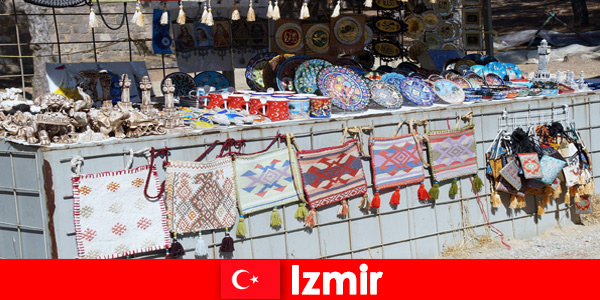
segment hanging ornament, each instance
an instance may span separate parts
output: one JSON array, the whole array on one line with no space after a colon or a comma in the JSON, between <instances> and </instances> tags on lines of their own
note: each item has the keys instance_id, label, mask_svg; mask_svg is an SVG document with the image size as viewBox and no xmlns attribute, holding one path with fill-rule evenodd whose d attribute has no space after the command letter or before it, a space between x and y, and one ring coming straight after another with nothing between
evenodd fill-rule
<instances>
[{"instance_id":1,"label":"hanging ornament","mask_svg":"<svg viewBox=\"0 0 600 300\"><path fill-rule=\"evenodd\" d=\"M234 243L233 239L230 235L227 227L226 229L225 236L222 240L222 241L221 245L219 249L220 252L232 252L235 250L234 247Z\"/></svg>"},{"instance_id":2,"label":"hanging ornament","mask_svg":"<svg viewBox=\"0 0 600 300\"><path fill-rule=\"evenodd\" d=\"M278 5L278 1L275 1L274 7L273 8L272 19L276 21L277 20L281 18L280 15L280 13Z\"/></svg>"},{"instance_id":3,"label":"hanging ornament","mask_svg":"<svg viewBox=\"0 0 600 300\"><path fill-rule=\"evenodd\" d=\"M338 17L340 14L340 8L341 10L340 4L341 0L338 0L333 12L331 16L333 18Z\"/></svg>"},{"instance_id":4,"label":"hanging ornament","mask_svg":"<svg viewBox=\"0 0 600 300\"><path fill-rule=\"evenodd\" d=\"M282 223L281 215L279 213L277 209L277 207L274 207L272 211L270 227L276 228L281 227Z\"/></svg>"},{"instance_id":5,"label":"hanging ornament","mask_svg":"<svg viewBox=\"0 0 600 300\"><path fill-rule=\"evenodd\" d=\"M163 12L160 19L160 24L163 25L167 25L169 22L169 16L168 12L166 8L166 2L163 7Z\"/></svg>"},{"instance_id":6,"label":"hanging ornament","mask_svg":"<svg viewBox=\"0 0 600 300\"><path fill-rule=\"evenodd\" d=\"M209 1L208 13L207 14L206 22L205 24L209 26L213 26L214 25L214 21L212 12L212 8Z\"/></svg>"},{"instance_id":7,"label":"hanging ornament","mask_svg":"<svg viewBox=\"0 0 600 300\"><path fill-rule=\"evenodd\" d=\"M182 1L179 1L179 9L178 16L176 20L177 23L181 25L184 25L186 22L186 17L185 13L183 9L183 6Z\"/></svg>"},{"instance_id":8,"label":"hanging ornament","mask_svg":"<svg viewBox=\"0 0 600 300\"><path fill-rule=\"evenodd\" d=\"M173 241L170 248L166 250L166 258L169 259L174 259L183 257L185 254L185 250L183 246L177 240L177 233L173 233Z\"/></svg>"},{"instance_id":9,"label":"hanging ornament","mask_svg":"<svg viewBox=\"0 0 600 300\"><path fill-rule=\"evenodd\" d=\"M235 21L236 20L240 20L240 14L237 6L237 2L234 2L233 10L232 14L231 19Z\"/></svg>"},{"instance_id":10,"label":"hanging ornament","mask_svg":"<svg viewBox=\"0 0 600 300\"><path fill-rule=\"evenodd\" d=\"M136 4L136 10L131 20L131 22L140 27L143 27L144 25L144 17L141 11L141 4L139 0L138 0Z\"/></svg>"},{"instance_id":11,"label":"hanging ornament","mask_svg":"<svg viewBox=\"0 0 600 300\"><path fill-rule=\"evenodd\" d=\"M267 18L272 18L273 16L273 8L272 1L268 1L268 5L267 12L266 14Z\"/></svg>"},{"instance_id":12,"label":"hanging ornament","mask_svg":"<svg viewBox=\"0 0 600 300\"><path fill-rule=\"evenodd\" d=\"M206 24L207 23L208 11L206 3L204 6L204 10L202 15L201 18L201 22L202 24Z\"/></svg>"},{"instance_id":13,"label":"hanging ornament","mask_svg":"<svg viewBox=\"0 0 600 300\"><path fill-rule=\"evenodd\" d=\"M370 8L372 7L372 0L365 0L364 5L365 7Z\"/></svg>"},{"instance_id":14,"label":"hanging ornament","mask_svg":"<svg viewBox=\"0 0 600 300\"><path fill-rule=\"evenodd\" d=\"M246 225L244 221L244 217L245 216L241 215L240 216L236 230L236 236L241 237L245 237L245 236L247 233Z\"/></svg>"},{"instance_id":15,"label":"hanging ornament","mask_svg":"<svg viewBox=\"0 0 600 300\"><path fill-rule=\"evenodd\" d=\"M308 19L310 16L308 5L308 0L305 0L303 3L300 13L300 18L301 20Z\"/></svg>"},{"instance_id":16,"label":"hanging ornament","mask_svg":"<svg viewBox=\"0 0 600 300\"><path fill-rule=\"evenodd\" d=\"M201 232L199 232L199 235L195 250L195 256L200 257L204 257L208 256L208 246L206 242L204 240L202 236Z\"/></svg>"},{"instance_id":17,"label":"hanging ornament","mask_svg":"<svg viewBox=\"0 0 600 300\"><path fill-rule=\"evenodd\" d=\"M255 13L252 6L252 0L250 0L249 7L247 15L247 20L248 22L252 22L255 21Z\"/></svg>"},{"instance_id":18,"label":"hanging ornament","mask_svg":"<svg viewBox=\"0 0 600 300\"><path fill-rule=\"evenodd\" d=\"M96 28L100 26L100 21L97 17L94 10L93 5L90 5L89 25L89 28Z\"/></svg>"}]
</instances>

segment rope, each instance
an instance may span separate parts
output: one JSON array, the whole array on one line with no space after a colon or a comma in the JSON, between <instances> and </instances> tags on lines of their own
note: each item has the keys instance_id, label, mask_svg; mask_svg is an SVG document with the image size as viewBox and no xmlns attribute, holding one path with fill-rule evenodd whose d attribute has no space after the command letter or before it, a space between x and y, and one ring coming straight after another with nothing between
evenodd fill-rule
<instances>
[{"instance_id":1,"label":"rope","mask_svg":"<svg viewBox=\"0 0 600 300\"><path fill-rule=\"evenodd\" d=\"M488 218L483 204L480 198L478 190L473 192L476 194L479 206L481 210L487 225L497 234L499 235L501 239L501 243L506 246L510 251L511 247L511 246L504 241L504 235L502 231L501 231L491 224ZM473 180L472 176L469 176L472 186L473 184Z\"/></svg>"},{"instance_id":2,"label":"rope","mask_svg":"<svg viewBox=\"0 0 600 300\"><path fill-rule=\"evenodd\" d=\"M77 155L71 159L71 168L72 172L76 175L80 175L81 171L81 167L83 163L83 159L84 160L82 156Z\"/></svg>"},{"instance_id":3,"label":"rope","mask_svg":"<svg viewBox=\"0 0 600 300\"><path fill-rule=\"evenodd\" d=\"M219 141L220 140L215 140L204 153L203 153L194 161L197 162L198 162L202 160L209 152L213 150Z\"/></svg>"},{"instance_id":4,"label":"rope","mask_svg":"<svg viewBox=\"0 0 600 300\"><path fill-rule=\"evenodd\" d=\"M145 183L144 192L145 197L150 200L159 200L164 191L165 187L165 181L162 182L157 195L155 196L150 196L148 193L149 182L154 168L154 159L158 156L165 157L165 160L163 162L163 168L169 164L168 156L169 158L169 152L170 148L166 147L158 150L156 150L152 147L151 149L150 166L147 178Z\"/></svg>"},{"instance_id":5,"label":"rope","mask_svg":"<svg viewBox=\"0 0 600 300\"><path fill-rule=\"evenodd\" d=\"M123 3L124 7L123 10L122 19L120 23L117 27L114 28L109 25L108 24L103 15L99 0L96 0L98 8L99 14L103 22L106 26L108 28L112 30L119 30L124 24L127 17L127 2L125 2ZM91 1L90 2L90 6L92 6Z\"/></svg>"},{"instance_id":6,"label":"rope","mask_svg":"<svg viewBox=\"0 0 600 300\"><path fill-rule=\"evenodd\" d=\"M286 137L284 134L280 134L278 133L266 148L260 151L259 151L252 153L235 153L238 155L251 155L263 153L269 150L277 141L284 142L286 141Z\"/></svg>"},{"instance_id":7,"label":"rope","mask_svg":"<svg viewBox=\"0 0 600 300\"><path fill-rule=\"evenodd\" d=\"M127 164L127 169L131 169L131 168L133 164L134 156L138 155L142 155L142 154L149 160L151 156L151 149L149 148L145 148L134 152L133 149L129 149L129 153L130 155L129 160Z\"/></svg>"},{"instance_id":8,"label":"rope","mask_svg":"<svg viewBox=\"0 0 600 300\"><path fill-rule=\"evenodd\" d=\"M230 151L234 148L237 148L241 150L241 148L246 145L245 144L246 140L244 139L236 140L232 138L228 138L224 143L217 158L219 158L223 157L227 155L237 155L241 154L240 151L236 152L235 152ZM228 151L228 154L223 152Z\"/></svg>"}]
</instances>

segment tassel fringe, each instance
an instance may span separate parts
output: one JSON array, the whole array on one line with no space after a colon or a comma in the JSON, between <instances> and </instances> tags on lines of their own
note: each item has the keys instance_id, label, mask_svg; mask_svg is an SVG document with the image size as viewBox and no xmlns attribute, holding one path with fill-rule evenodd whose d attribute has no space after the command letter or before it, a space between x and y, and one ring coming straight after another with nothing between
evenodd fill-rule
<instances>
[{"instance_id":1,"label":"tassel fringe","mask_svg":"<svg viewBox=\"0 0 600 300\"><path fill-rule=\"evenodd\" d=\"M379 191L376 191L374 196L370 204L370 208L380 208L380 203L381 201Z\"/></svg>"},{"instance_id":2,"label":"tassel fringe","mask_svg":"<svg viewBox=\"0 0 600 300\"><path fill-rule=\"evenodd\" d=\"M400 187L397 187L391 197L390 202L391 205L399 205L400 203Z\"/></svg>"},{"instance_id":3,"label":"tassel fringe","mask_svg":"<svg viewBox=\"0 0 600 300\"><path fill-rule=\"evenodd\" d=\"M362 199L360 203L359 204L359 209L364 210L365 210L369 209L370 205L369 201L368 196L367 194L364 194Z\"/></svg>"},{"instance_id":4,"label":"tassel fringe","mask_svg":"<svg viewBox=\"0 0 600 300\"><path fill-rule=\"evenodd\" d=\"M301 202L300 204L299 202L298 208L293 216L297 219L305 219L307 216L309 212L305 205L305 203Z\"/></svg>"},{"instance_id":5,"label":"tassel fringe","mask_svg":"<svg viewBox=\"0 0 600 300\"><path fill-rule=\"evenodd\" d=\"M208 248L207 244L204 240L201 234L200 233L195 249L195 256L200 257L204 257L208 256Z\"/></svg>"},{"instance_id":6,"label":"tassel fringe","mask_svg":"<svg viewBox=\"0 0 600 300\"><path fill-rule=\"evenodd\" d=\"M428 192L425 188L423 183L421 183L419 188L418 191L418 199L421 201L427 200L431 199L431 197Z\"/></svg>"},{"instance_id":7,"label":"tassel fringe","mask_svg":"<svg viewBox=\"0 0 600 300\"><path fill-rule=\"evenodd\" d=\"M337 212L337 215L341 217L345 217L347 216L349 212L349 208L348 205L347 200L342 200Z\"/></svg>"},{"instance_id":8,"label":"tassel fringe","mask_svg":"<svg viewBox=\"0 0 600 300\"><path fill-rule=\"evenodd\" d=\"M225 237L222 240L221 247L220 245L219 251L222 252L232 252L235 250L234 247L234 243L233 239L230 235L228 231L225 233Z\"/></svg>"},{"instance_id":9,"label":"tassel fringe","mask_svg":"<svg viewBox=\"0 0 600 300\"><path fill-rule=\"evenodd\" d=\"M252 6L252 3L250 3L247 15L247 20L248 22L252 22L255 21L255 14L254 10Z\"/></svg>"},{"instance_id":10,"label":"tassel fringe","mask_svg":"<svg viewBox=\"0 0 600 300\"><path fill-rule=\"evenodd\" d=\"M515 195L511 195L509 206L510 209L514 209L518 208L518 203L517 196Z\"/></svg>"},{"instance_id":11,"label":"tassel fringe","mask_svg":"<svg viewBox=\"0 0 600 300\"><path fill-rule=\"evenodd\" d=\"M183 9L183 4L180 3L179 7L178 18L177 16L176 22L181 25L184 25L186 22L186 18L185 11Z\"/></svg>"},{"instance_id":12,"label":"tassel fringe","mask_svg":"<svg viewBox=\"0 0 600 300\"><path fill-rule=\"evenodd\" d=\"M165 7L165 10L164 8L163 12L160 19L160 24L163 25L167 25L169 22L169 16L168 12Z\"/></svg>"},{"instance_id":13,"label":"tassel fringe","mask_svg":"<svg viewBox=\"0 0 600 300\"><path fill-rule=\"evenodd\" d=\"M280 11L278 5L278 1L275 1L274 7L273 8L272 19L276 21L277 20L281 18L280 15Z\"/></svg>"},{"instance_id":14,"label":"tassel fringe","mask_svg":"<svg viewBox=\"0 0 600 300\"><path fill-rule=\"evenodd\" d=\"M93 7L90 7L89 24L89 28L98 28L100 25L100 21L96 15L94 10Z\"/></svg>"},{"instance_id":15,"label":"tassel fringe","mask_svg":"<svg viewBox=\"0 0 600 300\"><path fill-rule=\"evenodd\" d=\"M270 226L274 228L281 227L282 223L282 219L281 216L278 211L277 207L274 207L272 211Z\"/></svg>"},{"instance_id":16,"label":"tassel fringe","mask_svg":"<svg viewBox=\"0 0 600 300\"><path fill-rule=\"evenodd\" d=\"M501 199L499 195L496 191L492 191L491 196L491 203L493 208L498 208L500 207L502 203L501 204Z\"/></svg>"},{"instance_id":17,"label":"tassel fringe","mask_svg":"<svg viewBox=\"0 0 600 300\"><path fill-rule=\"evenodd\" d=\"M304 227L314 228L315 224L316 211L315 209L311 209L308 214L305 220Z\"/></svg>"},{"instance_id":18,"label":"tassel fringe","mask_svg":"<svg viewBox=\"0 0 600 300\"><path fill-rule=\"evenodd\" d=\"M455 179L457 178L453 179L449 192L449 195L452 199L453 198L458 194L458 190L457 179Z\"/></svg>"},{"instance_id":19,"label":"tassel fringe","mask_svg":"<svg viewBox=\"0 0 600 300\"><path fill-rule=\"evenodd\" d=\"M339 16L340 14L340 1L342 0L338 0L338 1L331 16L331 18L335 18Z\"/></svg>"},{"instance_id":20,"label":"tassel fringe","mask_svg":"<svg viewBox=\"0 0 600 300\"><path fill-rule=\"evenodd\" d=\"M526 203L525 198L524 196L519 196L521 195L517 196L517 201L518 203L517 208L522 209L526 207Z\"/></svg>"},{"instance_id":21,"label":"tassel fringe","mask_svg":"<svg viewBox=\"0 0 600 300\"><path fill-rule=\"evenodd\" d=\"M372 0L367 0L364 2L364 6L368 8L371 8L372 6Z\"/></svg>"},{"instance_id":22,"label":"tassel fringe","mask_svg":"<svg viewBox=\"0 0 600 300\"><path fill-rule=\"evenodd\" d=\"M212 12L212 8L209 7L208 10L207 18L206 23L207 26L212 26L214 25L214 21Z\"/></svg>"},{"instance_id":23,"label":"tassel fringe","mask_svg":"<svg viewBox=\"0 0 600 300\"><path fill-rule=\"evenodd\" d=\"M273 17L273 6L272 1L268 1L268 5L267 12L266 14L267 18L272 19Z\"/></svg>"},{"instance_id":24,"label":"tassel fringe","mask_svg":"<svg viewBox=\"0 0 600 300\"><path fill-rule=\"evenodd\" d=\"M308 3L305 1L302 6L300 13L300 18L301 20L308 19L310 16L309 8L308 7Z\"/></svg>"},{"instance_id":25,"label":"tassel fringe","mask_svg":"<svg viewBox=\"0 0 600 300\"><path fill-rule=\"evenodd\" d=\"M207 23L208 11L207 5L204 5L204 10L201 17L201 22L202 24L206 24ZM234 6L235 8L235 3Z\"/></svg>"},{"instance_id":26,"label":"tassel fringe","mask_svg":"<svg viewBox=\"0 0 600 300\"><path fill-rule=\"evenodd\" d=\"M241 237L245 237L246 233L247 235L247 230L243 215L241 215L236 229L236 236Z\"/></svg>"},{"instance_id":27,"label":"tassel fringe","mask_svg":"<svg viewBox=\"0 0 600 300\"><path fill-rule=\"evenodd\" d=\"M136 5L136 10L131 20L131 22L139 27L143 27L144 25L144 17L141 11L139 4Z\"/></svg>"},{"instance_id":28,"label":"tassel fringe","mask_svg":"<svg viewBox=\"0 0 600 300\"><path fill-rule=\"evenodd\" d=\"M484 186L484 184L481 178L476 174L475 174L473 178L473 183L472 190L475 192L479 192Z\"/></svg>"},{"instance_id":29,"label":"tassel fringe","mask_svg":"<svg viewBox=\"0 0 600 300\"><path fill-rule=\"evenodd\" d=\"M431 188L430 187L429 194L432 200L435 200L439 199L439 184L436 180Z\"/></svg>"}]
</instances>

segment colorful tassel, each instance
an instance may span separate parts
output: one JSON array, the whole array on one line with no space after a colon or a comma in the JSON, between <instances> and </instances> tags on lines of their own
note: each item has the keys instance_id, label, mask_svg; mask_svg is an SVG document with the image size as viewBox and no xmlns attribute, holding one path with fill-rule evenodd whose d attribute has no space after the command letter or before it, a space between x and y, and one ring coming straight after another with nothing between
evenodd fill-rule
<instances>
[{"instance_id":1,"label":"colorful tassel","mask_svg":"<svg viewBox=\"0 0 600 300\"><path fill-rule=\"evenodd\" d=\"M90 6L89 24L89 28L98 28L100 25L100 21L96 15L94 10L93 6Z\"/></svg>"},{"instance_id":2,"label":"colorful tassel","mask_svg":"<svg viewBox=\"0 0 600 300\"><path fill-rule=\"evenodd\" d=\"M431 197L428 192L425 188L423 183L420 183L420 186L418 190L418 199L422 201L431 199Z\"/></svg>"},{"instance_id":3,"label":"colorful tassel","mask_svg":"<svg viewBox=\"0 0 600 300\"><path fill-rule=\"evenodd\" d=\"M301 202L300 204L299 202L298 208L296 211L294 215L295 218L300 219L305 219L309 212L305 205L305 203Z\"/></svg>"},{"instance_id":4,"label":"colorful tassel","mask_svg":"<svg viewBox=\"0 0 600 300\"><path fill-rule=\"evenodd\" d=\"M545 211L543 201L538 201L538 207L537 214L540 215L544 215L545 213Z\"/></svg>"},{"instance_id":5,"label":"colorful tassel","mask_svg":"<svg viewBox=\"0 0 600 300\"><path fill-rule=\"evenodd\" d=\"M449 195L452 199L453 198L458 194L458 189L457 180L458 179L454 178L451 185L449 192Z\"/></svg>"},{"instance_id":6,"label":"colorful tassel","mask_svg":"<svg viewBox=\"0 0 600 300\"><path fill-rule=\"evenodd\" d=\"M242 215L240 215L236 230L236 236L239 237L245 237L246 233L247 235L247 230L246 225L244 221L244 216Z\"/></svg>"},{"instance_id":7,"label":"colorful tassel","mask_svg":"<svg viewBox=\"0 0 600 300\"><path fill-rule=\"evenodd\" d=\"M214 25L214 21L212 12L212 8L210 6L208 9L208 12L206 20L206 25L208 26L212 26Z\"/></svg>"},{"instance_id":8,"label":"colorful tassel","mask_svg":"<svg viewBox=\"0 0 600 300\"><path fill-rule=\"evenodd\" d=\"M167 10L166 9L166 4L164 7L163 13L161 14L160 23L162 25L167 25L169 22L169 15Z\"/></svg>"},{"instance_id":9,"label":"colorful tassel","mask_svg":"<svg viewBox=\"0 0 600 300\"><path fill-rule=\"evenodd\" d=\"M370 204L370 207L373 208L380 208L380 203L381 201L379 191L376 191L374 196Z\"/></svg>"},{"instance_id":10,"label":"colorful tassel","mask_svg":"<svg viewBox=\"0 0 600 300\"><path fill-rule=\"evenodd\" d=\"M367 0L364 2L364 6L368 8L371 8L372 6L372 0Z\"/></svg>"},{"instance_id":11,"label":"colorful tassel","mask_svg":"<svg viewBox=\"0 0 600 300\"><path fill-rule=\"evenodd\" d=\"M475 174L473 178L473 183L472 190L475 192L479 192L484 186L484 184L481 178L476 174Z\"/></svg>"},{"instance_id":12,"label":"colorful tassel","mask_svg":"<svg viewBox=\"0 0 600 300\"><path fill-rule=\"evenodd\" d=\"M247 16L247 21L250 22L256 21L255 20L255 14L254 9L253 9L251 0L250 2L248 11Z\"/></svg>"},{"instance_id":13,"label":"colorful tassel","mask_svg":"<svg viewBox=\"0 0 600 300\"><path fill-rule=\"evenodd\" d=\"M201 18L201 22L202 24L206 24L207 23L208 9L207 5L205 3L204 8L204 10L202 15Z\"/></svg>"},{"instance_id":14,"label":"colorful tassel","mask_svg":"<svg viewBox=\"0 0 600 300\"><path fill-rule=\"evenodd\" d=\"M359 204L359 209L364 210L365 210L369 209L370 205L369 201L368 196L367 194L364 194L362 198L360 203Z\"/></svg>"},{"instance_id":15,"label":"colorful tassel","mask_svg":"<svg viewBox=\"0 0 600 300\"><path fill-rule=\"evenodd\" d=\"M208 256L208 246L206 242L204 240L200 232L197 242L194 253L196 257L204 257Z\"/></svg>"},{"instance_id":16,"label":"colorful tassel","mask_svg":"<svg viewBox=\"0 0 600 300\"><path fill-rule=\"evenodd\" d=\"M276 21L277 20L281 18L280 15L280 11L278 5L278 1L275 1L275 2L272 15L272 19Z\"/></svg>"},{"instance_id":17,"label":"colorful tassel","mask_svg":"<svg viewBox=\"0 0 600 300\"><path fill-rule=\"evenodd\" d=\"M277 207L274 207L272 211L270 226L275 228L280 227L281 227L282 223L282 219L281 216L278 211Z\"/></svg>"},{"instance_id":18,"label":"colorful tassel","mask_svg":"<svg viewBox=\"0 0 600 300\"><path fill-rule=\"evenodd\" d=\"M400 196L401 198L400 191L400 187L397 187L393 193L390 200L390 204L393 205L399 205L400 203Z\"/></svg>"},{"instance_id":19,"label":"colorful tassel","mask_svg":"<svg viewBox=\"0 0 600 300\"><path fill-rule=\"evenodd\" d=\"M229 252L233 252L235 250L234 247L234 243L233 239L230 235L228 231L228 229L226 229L225 236L222 240L221 245L219 249L219 251L225 253Z\"/></svg>"},{"instance_id":20,"label":"colorful tassel","mask_svg":"<svg viewBox=\"0 0 600 300\"><path fill-rule=\"evenodd\" d=\"M273 6L272 1L268 1L268 6L266 15L269 19L273 18Z\"/></svg>"},{"instance_id":21,"label":"colorful tassel","mask_svg":"<svg viewBox=\"0 0 600 300\"><path fill-rule=\"evenodd\" d=\"M131 22L139 27L143 27L144 25L144 17L141 11L141 5L139 0L138 1L136 5L136 10L131 20Z\"/></svg>"},{"instance_id":22,"label":"colorful tassel","mask_svg":"<svg viewBox=\"0 0 600 300\"><path fill-rule=\"evenodd\" d=\"M305 220L304 227L314 228L315 224L316 211L315 209L311 209L308 214Z\"/></svg>"},{"instance_id":23,"label":"colorful tassel","mask_svg":"<svg viewBox=\"0 0 600 300\"><path fill-rule=\"evenodd\" d=\"M183 9L183 5L181 1L180 1L179 5L179 9L178 16L176 20L177 23L181 25L184 25L186 22L186 17L185 13Z\"/></svg>"},{"instance_id":24,"label":"colorful tassel","mask_svg":"<svg viewBox=\"0 0 600 300\"><path fill-rule=\"evenodd\" d=\"M553 191L552 198L554 199L558 199L562 193L562 189L561 184L558 184L556 189Z\"/></svg>"},{"instance_id":25,"label":"colorful tassel","mask_svg":"<svg viewBox=\"0 0 600 300\"><path fill-rule=\"evenodd\" d=\"M338 1L331 16L331 18L335 18L339 16L340 14L340 1L342 0L338 0Z\"/></svg>"},{"instance_id":26,"label":"colorful tassel","mask_svg":"<svg viewBox=\"0 0 600 300\"><path fill-rule=\"evenodd\" d=\"M338 209L337 214L337 215L341 217L345 217L347 216L349 212L349 208L348 206L347 199L346 201L345 199L341 201L341 204Z\"/></svg>"},{"instance_id":27,"label":"colorful tassel","mask_svg":"<svg viewBox=\"0 0 600 300\"><path fill-rule=\"evenodd\" d=\"M168 249L166 257L168 259L174 259L179 258L185 255L185 250L181 244L177 241L177 235L178 234L174 233L173 241L171 245L170 249Z\"/></svg>"},{"instance_id":28,"label":"colorful tassel","mask_svg":"<svg viewBox=\"0 0 600 300\"><path fill-rule=\"evenodd\" d=\"M432 200L435 200L439 199L439 184L436 180L431 188L430 187L429 194Z\"/></svg>"},{"instance_id":29,"label":"colorful tassel","mask_svg":"<svg viewBox=\"0 0 600 300\"><path fill-rule=\"evenodd\" d=\"M310 14L307 1L309 0L305 0L303 4L300 13L300 18L301 20L308 19L310 16Z\"/></svg>"},{"instance_id":30,"label":"colorful tassel","mask_svg":"<svg viewBox=\"0 0 600 300\"><path fill-rule=\"evenodd\" d=\"M500 207L502 203L501 204L501 199L499 195L496 191L492 191L491 194L491 203L493 208L498 208Z\"/></svg>"},{"instance_id":31,"label":"colorful tassel","mask_svg":"<svg viewBox=\"0 0 600 300\"><path fill-rule=\"evenodd\" d=\"M517 196L513 194L512 194L510 199L509 208L514 209L518 208L518 203Z\"/></svg>"},{"instance_id":32,"label":"colorful tassel","mask_svg":"<svg viewBox=\"0 0 600 300\"><path fill-rule=\"evenodd\" d=\"M544 205L550 204L551 203L551 199L550 197L553 193L553 191L551 187L547 186L544 188L543 201Z\"/></svg>"},{"instance_id":33,"label":"colorful tassel","mask_svg":"<svg viewBox=\"0 0 600 300\"><path fill-rule=\"evenodd\" d=\"M526 204L525 197L520 195L516 197L518 198L517 199L518 205L517 203L517 208L522 209L526 207Z\"/></svg>"},{"instance_id":34,"label":"colorful tassel","mask_svg":"<svg viewBox=\"0 0 600 300\"><path fill-rule=\"evenodd\" d=\"M571 203L570 198L570 194L569 192L565 192L564 197L564 203L565 205L569 205Z\"/></svg>"}]
</instances>

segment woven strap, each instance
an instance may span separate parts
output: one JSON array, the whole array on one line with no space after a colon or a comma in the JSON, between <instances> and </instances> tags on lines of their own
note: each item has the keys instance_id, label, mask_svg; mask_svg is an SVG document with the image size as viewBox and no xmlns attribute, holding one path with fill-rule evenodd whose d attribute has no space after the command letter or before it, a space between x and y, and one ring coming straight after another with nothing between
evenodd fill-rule
<instances>
[{"instance_id":1,"label":"woven strap","mask_svg":"<svg viewBox=\"0 0 600 300\"><path fill-rule=\"evenodd\" d=\"M251 155L263 153L269 150L275 143L279 141L281 142L285 142L286 138L286 135L284 134L280 134L278 133L273 139L268 146L264 149L256 152L250 153L242 153L240 152L234 153L238 156Z\"/></svg>"},{"instance_id":2,"label":"woven strap","mask_svg":"<svg viewBox=\"0 0 600 300\"><path fill-rule=\"evenodd\" d=\"M295 187L298 192L299 199L306 204L308 204L303 191L303 187L301 175L299 172L300 169L298 164L296 151L299 151L300 149L296 141L293 133L286 133L285 135L289 156L289 160L290 162L293 181Z\"/></svg>"},{"instance_id":3,"label":"woven strap","mask_svg":"<svg viewBox=\"0 0 600 300\"><path fill-rule=\"evenodd\" d=\"M344 129L341 144L342 146L345 142L346 138L348 135L353 139L357 139L357 146L361 157L366 158L370 158L371 155L365 154L363 144L363 134L364 136L366 131L370 137L373 130L373 126L355 126L353 127L344 127Z\"/></svg>"},{"instance_id":4,"label":"woven strap","mask_svg":"<svg viewBox=\"0 0 600 300\"><path fill-rule=\"evenodd\" d=\"M200 155L195 161L196 162L198 162L205 158L205 157L208 153L214 149L219 142L219 140L215 140L208 148L205 152Z\"/></svg>"},{"instance_id":5,"label":"woven strap","mask_svg":"<svg viewBox=\"0 0 600 300\"><path fill-rule=\"evenodd\" d=\"M228 138L223 144L221 150L217 158L221 158L228 155L239 155L242 147L246 146L245 145L246 140L244 139L237 140L232 138ZM235 148L240 149L236 152L231 150Z\"/></svg>"},{"instance_id":6,"label":"woven strap","mask_svg":"<svg viewBox=\"0 0 600 300\"><path fill-rule=\"evenodd\" d=\"M170 148L165 147L161 149L156 150L155 148L151 148L150 165L147 178L144 189L144 194L147 199L152 200L159 200L164 192L165 186L165 181L162 182L158 192L156 196L149 196L148 191L149 184L154 166L154 159L158 156L165 157L165 160L163 162L163 168L169 165L169 161L168 158L170 154Z\"/></svg>"},{"instance_id":7,"label":"woven strap","mask_svg":"<svg viewBox=\"0 0 600 300\"><path fill-rule=\"evenodd\" d=\"M419 149L418 148L418 153L422 163L423 163L424 167L429 167L430 165L425 158L423 154L424 151L422 147L424 138L428 142L428 137L426 136L424 137L418 134L418 126L422 126L425 128L425 132L428 132L428 119L423 119L419 121L415 119L411 119L409 123L409 133L412 135L416 145Z\"/></svg>"},{"instance_id":8,"label":"woven strap","mask_svg":"<svg viewBox=\"0 0 600 300\"><path fill-rule=\"evenodd\" d=\"M472 111L464 115L459 115L457 116L457 120L455 125L455 129L458 129L460 124L460 121L463 120L467 121L469 123L465 126L473 126L473 113Z\"/></svg>"}]
</instances>

